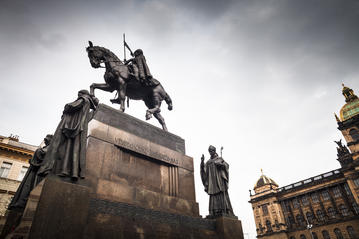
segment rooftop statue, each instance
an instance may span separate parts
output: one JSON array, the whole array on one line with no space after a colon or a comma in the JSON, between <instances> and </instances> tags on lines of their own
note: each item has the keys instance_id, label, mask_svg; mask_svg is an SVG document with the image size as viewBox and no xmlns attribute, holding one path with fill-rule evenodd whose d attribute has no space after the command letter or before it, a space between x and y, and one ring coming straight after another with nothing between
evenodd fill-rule
<instances>
[{"instance_id":1,"label":"rooftop statue","mask_svg":"<svg viewBox=\"0 0 359 239\"><path fill-rule=\"evenodd\" d=\"M153 78L150 72L144 56L143 51L139 49L132 53L126 42L124 42L125 46L129 49L133 58L123 62L111 51L103 47L98 46L94 46L90 40L89 45L86 49L92 68L102 68L101 63L104 63L106 70L104 76L105 83L93 83L90 87L90 92L93 96L95 89L98 89L110 92L117 91L118 97L119 98L111 100L111 102L120 104L120 110L124 112L125 108L125 103L126 95L130 99L139 100L143 100L148 109L146 112L146 120L149 120L153 114L162 126L163 130L168 131L164 119L160 113L161 103L164 99L167 104L169 110L172 110L172 101L170 97L166 92L160 82Z\"/></svg>"},{"instance_id":2,"label":"rooftop statue","mask_svg":"<svg viewBox=\"0 0 359 239\"><path fill-rule=\"evenodd\" d=\"M203 153L201 159L201 177L205 190L210 197L209 204L209 218L213 218L221 216L226 216L233 217L234 215L228 193L229 169L229 165L225 162L223 158L219 156L216 152L216 148L211 145L208 150L210 155L210 159L205 163L204 162L205 159Z\"/></svg>"}]
</instances>

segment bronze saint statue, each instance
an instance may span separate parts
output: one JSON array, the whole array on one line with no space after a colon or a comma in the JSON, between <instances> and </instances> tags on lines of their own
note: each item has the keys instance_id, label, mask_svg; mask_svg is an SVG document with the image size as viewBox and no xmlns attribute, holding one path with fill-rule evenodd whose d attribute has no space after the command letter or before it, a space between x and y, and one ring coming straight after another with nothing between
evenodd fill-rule
<instances>
[{"instance_id":1,"label":"bronze saint statue","mask_svg":"<svg viewBox=\"0 0 359 239\"><path fill-rule=\"evenodd\" d=\"M142 50L139 49L135 51L134 58L129 60L125 64L111 51L103 47L93 46L92 42L89 42L89 47L86 48L91 66L94 68L100 68L102 63L104 63L106 70L104 76L105 83L93 83L90 87L90 93L94 94L95 89L99 89L110 92L117 91L119 97L110 101L113 103L119 103L121 112L125 110L125 103L126 95L130 99L139 100L143 100L148 109L146 112L146 121L154 115L166 132L167 128L164 119L160 113L161 111L160 107L163 100L167 103L169 111L173 109L172 100L163 87L156 79L154 79L149 71L145 58L144 58ZM131 63L133 65L125 65Z\"/></svg>"},{"instance_id":2,"label":"bronze saint statue","mask_svg":"<svg viewBox=\"0 0 359 239\"><path fill-rule=\"evenodd\" d=\"M38 148L35 152L33 156L29 161L30 166L27 171L11 202L8 207L9 210L15 210L13 209L22 210L25 208L29 195L32 190L40 181L37 175L38 170L43 163L44 159L53 136L49 134L44 139L44 146Z\"/></svg>"},{"instance_id":3,"label":"bronze saint statue","mask_svg":"<svg viewBox=\"0 0 359 239\"><path fill-rule=\"evenodd\" d=\"M209 194L210 198L209 203L209 217L213 218L221 216L228 216L233 217L234 215L228 193L229 165L225 162L223 158L218 156L216 152L216 148L211 145L208 150L210 155L210 159L204 164L204 155L202 155L201 160L201 176L202 182L205 188L205 191Z\"/></svg>"},{"instance_id":4,"label":"bronze saint statue","mask_svg":"<svg viewBox=\"0 0 359 239\"><path fill-rule=\"evenodd\" d=\"M87 90L82 90L78 92L78 97L74 102L66 104L64 108L62 118L56 130L51 144L45 157L45 161L44 165L40 167L38 174L43 177L47 175L51 171L52 173L62 177L69 177L75 180L84 177L86 149L86 142L88 123L90 119L90 111L91 109L95 110L98 104L98 99L92 95L91 96Z\"/></svg>"}]
</instances>

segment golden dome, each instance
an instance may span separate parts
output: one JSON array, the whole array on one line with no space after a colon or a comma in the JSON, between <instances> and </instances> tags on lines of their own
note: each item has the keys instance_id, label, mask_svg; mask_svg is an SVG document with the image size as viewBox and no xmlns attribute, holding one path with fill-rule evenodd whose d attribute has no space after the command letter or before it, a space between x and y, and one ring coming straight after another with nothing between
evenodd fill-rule
<instances>
[{"instance_id":1,"label":"golden dome","mask_svg":"<svg viewBox=\"0 0 359 239\"><path fill-rule=\"evenodd\" d=\"M254 187L254 189L267 185L272 185L278 187L278 185L275 181L268 177L262 174L258 180L257 181Z\"/></svg>"},{"instance_id":2,"label":"golden dome","mask_svg":"<svg viewBox=\"0 0 359 239\"><path fill-rule=\"evenodd\" d=\"M347 103L341 108L340 113L340 120L343 121L347 120L353 117L354 116L359 114L359 98L355 95L353 90L343 85L343 89L342 92L345 98L345 100Z\"/></svg>"}]
</instances>

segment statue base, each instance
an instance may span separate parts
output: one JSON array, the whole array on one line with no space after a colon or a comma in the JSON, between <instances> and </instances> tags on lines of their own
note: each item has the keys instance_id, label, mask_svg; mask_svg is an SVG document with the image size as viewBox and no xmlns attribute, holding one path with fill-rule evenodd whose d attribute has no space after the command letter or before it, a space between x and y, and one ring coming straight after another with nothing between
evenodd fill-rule
<instances>
[{"instance_id":1,"label":"statue base","mask_svg":"<svg viewBox=\"0 0 359 239\"><path fill-rule=\"evenodd\" d=\"M104 105L99 105L89 125L86 154L86 164L85 179L73 181L51 175L44 179L31 193L19 226L7 238L17 237L30 238L66 238L87 239L104 238L108 239L157 238L167 239L180 238L216 239L243 238L241 222L233 218L221 217L213 219L204 219L200 217L197 203L195 199L193 159L185 155L185 147L184 140L179 137Z\"/></svg>"}]
</instances>

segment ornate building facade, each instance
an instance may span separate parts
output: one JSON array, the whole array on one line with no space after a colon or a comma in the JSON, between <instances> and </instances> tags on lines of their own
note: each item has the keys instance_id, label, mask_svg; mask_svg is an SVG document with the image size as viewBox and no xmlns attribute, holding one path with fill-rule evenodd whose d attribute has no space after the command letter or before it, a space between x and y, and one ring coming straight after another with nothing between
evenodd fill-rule
<instances>
[{"instance_id":1,"label":"ornate building facade","mask_svg":"<svg viewBox=\"0 0 359 239\"><path fill-rule=\"evenodd\" d=\"M37 147L35 146L20 142L18 136L12 136L8 137L0 136L0 218L4 217L7 207L21 182L21 181L25 175L29 165L28 161L32 156Z\"/></svg>"},{"instance_id":2,"label":"ornate building facade","mask_svg":"<svg viewBox=\"0 0 359 239\"><path fill-rule=\"evenodd\" d=\"M262 174L256 183L254 189L254 194L251 193L249 202L252 204L258 238L269 239L323 239L355 239L359 238L359 98L354 94L353 90L343 85L343 93L346 103L340 111L340 117L335 115L338 124L338 128L342 133L348 146L343 145L340 139L337 143L337 159L341 166L339 169L324 173L280 188L277 183L268 177Z\"/></svg>"}]
</instances>

